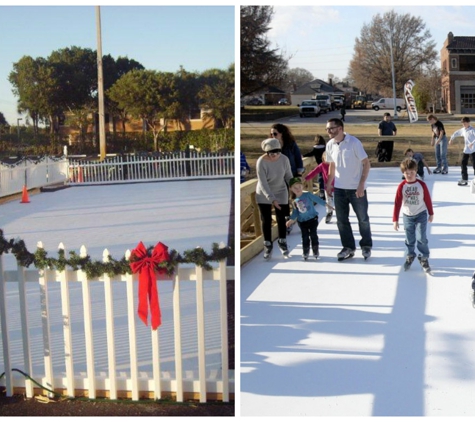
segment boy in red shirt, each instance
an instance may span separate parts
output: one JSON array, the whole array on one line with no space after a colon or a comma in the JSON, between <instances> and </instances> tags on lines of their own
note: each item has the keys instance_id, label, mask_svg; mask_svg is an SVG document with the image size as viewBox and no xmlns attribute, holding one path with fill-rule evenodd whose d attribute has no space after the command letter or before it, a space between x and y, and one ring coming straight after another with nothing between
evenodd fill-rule
<instances>
[{"instance_id":1,"label":"boy in red shirt","mask_svg":"<svg viewBox=\"0 0 475 422\"><path fill-rule=\"evenodd\" d=\"M404 264L404 269L408 271L416 255L415 251L416 241L419 254L418 258L425 272L429 273L431 271L428 260L430 254L428 244L426 233L427 222L432 222L434 214L430 194L426 184L422 181L416 178L418 164L413 159L405 159L400 166L401 170L406 179L400 183L397 189L395 200L393 215L393 221L394 229L398 231L399 225L399 214L402 207L404 228L406 236L405 242L406 248L406 260Z\"/></svg>"}]
</instances>

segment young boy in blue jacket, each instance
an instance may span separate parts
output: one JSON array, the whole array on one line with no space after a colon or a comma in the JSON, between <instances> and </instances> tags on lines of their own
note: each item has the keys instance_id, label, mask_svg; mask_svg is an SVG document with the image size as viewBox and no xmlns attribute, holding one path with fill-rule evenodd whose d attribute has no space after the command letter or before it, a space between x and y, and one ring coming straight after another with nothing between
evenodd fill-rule
<instances>
[{"instance_id":1,"label":"young boy in blue jacket","mask_svg":"<svg viewBox=\"0 0 475 422\"><path fill-rule=\"evenodd\" d=\"M293 211L289 219L286 224L289 227L296 222L297 222L301 230L303 251L303 259L305 260L309 257L310 243L315 259L317 259L319 255L319 242L317 232L317 228L319 220L318 212L315 209L314 204L319 204L325 206L326 202L318 196L306 191L303 191L303 183L300 177L294 177L289 182L290 189L293 199Z\"/></svg>"}]
</instances>

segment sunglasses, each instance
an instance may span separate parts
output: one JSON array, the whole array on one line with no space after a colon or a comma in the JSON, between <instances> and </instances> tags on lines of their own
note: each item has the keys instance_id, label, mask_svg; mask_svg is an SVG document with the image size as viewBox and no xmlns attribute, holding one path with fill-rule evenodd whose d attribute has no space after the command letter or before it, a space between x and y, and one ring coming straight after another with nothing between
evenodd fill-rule
<instances>
[{"instance_id":1,"label":"sunglasses","mask_svg":"<svg viewBox=\"0 0 475 422\"><path fill-rule=\"evenodd\" d=\"M281 154L281 150L271 150L273 151L269 151L268 150L267 155L271 157L277 156Z\"/></svg>"},{"instance_id":2,"label":"sunglasses","mask_svg":"<svg viewBox=\"0 0 475 422\"><path fill-rule=\"evenodd\" d=\"M276 136L280 133L276 132L271 132L271 134L270 132L271 136Z\"/></svg>"}]
</instances>

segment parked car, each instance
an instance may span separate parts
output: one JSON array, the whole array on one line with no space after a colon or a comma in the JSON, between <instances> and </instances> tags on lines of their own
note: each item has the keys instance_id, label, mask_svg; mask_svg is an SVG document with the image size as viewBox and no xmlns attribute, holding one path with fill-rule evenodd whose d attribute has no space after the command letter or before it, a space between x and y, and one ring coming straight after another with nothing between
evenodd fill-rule
<instances>
[{"instance_id":1,"label":"parked car","mask_svg":"<svg viewBox=\"0 0 475 422\"><path fill-rule=\"evenodd\" d=\"M317 100L317 102L319 106L322 113L326 113L329 111L331 111L331 106L329 105L327 100Z\"/></svg>"},{"instance_id":2,"label":"parked car","mask_svg":"<svg viewBox=\"0 0 475 422\"><path fill-rule=\"evenodd\" d=\"M343 104L345 101L345 97L342 95L334 95L334 101L336 105L336 108L339 109L343 106Z\"/></svg>"},{"instance_id":3,"label":"parked car","mask_svg":"<svg viewBox=\"0 0 475 422\"><path fill-rule=\"evenodd\" d=\"M333 96L328 94L317 94L316 96L316 100L321 101L321 100L326 101L328 109L332 111L336 109L336 105L334 101Z\"/></svg>"},{"instance_id":4,"label":"parked car","mask_svg":"<svg viewBox=\"0 0 475 422\"><path fill-rule=\"evenodd\" d=\"M262 105L264 104L262 100L258 98L253 98L247 102L247 105Z\"/></svg>"},{"instance_id":5,"label":"parked car","mask_svg":"<svg viewBox=\"0 0 475 422\"><path fill-rule=\"evenodd\" d=\"M285 98L281 98L278 102L277 104L280 105L290 105L289 101Z\"/></svg>"},{"instance_id":6,"label":"parked car","mask_svg":"<svg viewBox=\"0 0 475 422\"><path fill-rule=\"evenodd\" d=\"M321 110L318 104L317 100L304 100L299 106L299 113L301 118L304 117L308 116L312 117L316 117L320 116L321 112Z\"/></svg>"},{"instance_id":7,"label":"parked car","mask_svg":"<svg viewBox=\"0 0 475 422\"><path fill-rule=\"evenodd\" d=\"M394 109L394 98L381 98L377 101L372 103L371 106L373 110L377 111L380 109ZM406 104L404 99L400 98L396 98L396 109L398 112L406 108Z\"/></svg>"}]
</instances>

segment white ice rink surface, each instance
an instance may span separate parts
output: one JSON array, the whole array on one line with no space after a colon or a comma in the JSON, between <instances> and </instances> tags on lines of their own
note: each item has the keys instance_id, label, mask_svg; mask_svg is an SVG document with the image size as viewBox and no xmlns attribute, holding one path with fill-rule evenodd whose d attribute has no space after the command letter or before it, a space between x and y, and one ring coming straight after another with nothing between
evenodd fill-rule
<instances>
[{"instance_id":1,"label":"white ice rink surface","mask_svg":"<svg viewBox=\"0 0 475 422\"><path fill-rule=\"evenodd\" d=\"M468 187L459 187L460 167L451 167L448 175L425 175L432 196L435 217L428 230L432 275L426 275L417 261L407 273L402 268L404 257L404 232L401 219L399 232L393 230L392 215L395 190L402 177L398 168L371 169L368 184L369 211L374 245L371 258L365 263L358 248L354 259L337 263L336 255L341 248L336 222L319 224L320 259L303 262L299 227L295 226L288 240L293 257L285 261L276 249L271 262L265 262L260 255L241 268L241 416L475 416L475 311L471 303L471 278L475 265L475 198ZM356 241L360 240L355 217L350 213Z\"/></svg>"},{"instance_id":2,"label":"white ice rink surface","mask_svg":"<svg viewBox=\"0 0 475 422\"><path fill-rule=\"evenodd\" d=\"M30 203L22 204L17 200L0 205L0 225L7 239L22 238L29 250L34 253L38 241L42 241L49 256L56 257L59 243L63 241L66 251L79 251L81 245L85 245L91 258L100 260L105 247L113 257L120 260L127 249L133 250L141 240L148 247L160 242L180 252L200 246L211 253L213 243L228 242L228 234L231 193L234 183L229 180L205 181L188 181L78 187L30 196ZM184 370L192 370L197 364L195 286L190 281L181 287L182 306L183 352L185 356ZM220 369L219 353L215 353L220 346L219 327L219 289L216 282L205 282L206 345L210 351L207 357L207 369ZM129 362L125 283L113 283L115 319L116 358L118 370L129 371ZM163 371L174 371L171 282L161 282L159 286L162 325L159 329ZM107 359L104 308L103 283L95 282L92 287L91 297L93 302L95 359L97 371L107 371ZM43 372L41 317L37 317L40 310L39 287L34 283L28 283L28 304L30 315L33 367L35 374ZM75 372L86 371L82 313L82 296L80 283L71 286L71 303ZM49 290L50 315L53 326L51 335L53 344L53 359L55 368L64 369L61 310L59 285L52 284ZM12 367L23 368L22 346L19 317L18 290L15 283L7 283L9 309L10 339L13 346ZM139 341L139 370L150 372L152 367L150 358L151 342L150 329L137 318L137 334ZM7 255L4 262L7 269L13 269L14 257ZM0 362L3 352L0 347Z\"/></svg>"}]
</instances>

